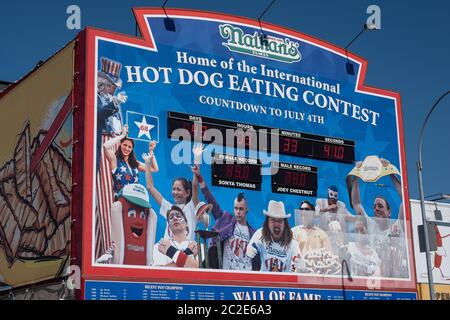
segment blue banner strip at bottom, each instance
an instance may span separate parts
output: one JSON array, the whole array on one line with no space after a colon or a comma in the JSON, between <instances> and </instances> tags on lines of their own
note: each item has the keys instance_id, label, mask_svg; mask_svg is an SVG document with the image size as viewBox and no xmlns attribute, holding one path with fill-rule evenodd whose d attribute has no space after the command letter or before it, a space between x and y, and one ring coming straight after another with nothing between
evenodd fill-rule
<instances>
[{"instance_id":1,"label":"blue banner strip at bottom","mask_svg":"<svg viewBox=\"0 0 450 320\"><path fill-rule=\"evenodd\" d=\"M85 283L85 299L88 300L416 300L417 296L415 292L403 292L340 290L300 288L245 287L180 284L147 283L135 282L88 281L87 281Z\"/></svg>"}]
</instances>

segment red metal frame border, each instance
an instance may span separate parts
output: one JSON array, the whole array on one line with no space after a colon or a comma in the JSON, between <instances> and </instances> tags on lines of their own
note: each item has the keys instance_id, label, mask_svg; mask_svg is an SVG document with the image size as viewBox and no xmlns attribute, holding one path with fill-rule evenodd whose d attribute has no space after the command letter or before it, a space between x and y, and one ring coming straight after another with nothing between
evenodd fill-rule
<instances>
[{"instance_id":1,"label":"red metal frame border","mask_svg":"<svg viewBox=\"0 0 450 320\"><path fill-rule=\"evenodd\" d=\"M87 69L86 64L86 49L87 33L85 29L78 35L74 49L75 51L73 83L73 103L72 107L73 117L73 123L72 178L72 200L71 215L72 219L71 240L71 258L70 265L76 265L83 271L83 245L82 241L84 232L83 229L84 216L83 211L83 205L85 197L84 182L85 184L84 169L85 164L84 159L85 144L84 143L85 132L86 96L86 82L87 78L86 73ZM76 299L83 299L84 280L81 273L81 280L75 283L80 283L81 287L76 289L75 294Z\"/></svg>"},{"instance_id":2,"label":"red metal frame border","mask_svg":"<svg viewBox=\"0 0 450 320\"><path fill-rule=\"evenodd\" d=\"M153 269L149 270L130 268L92 266L92 228L93 180L92 175L94 162L92 148L94 139L95 73L95 63L96 41L98 37L154 49L155 45L146 24L146 16L156 15L160 16L166 13L160 8L134 8L134 14L142 35L140 38L92 28L86 28L86 53L85 112L84 123L77 126L85 125L84 130L85 138L82 144L78 145L79 150L84 149L84 163L82 184L77 187L82 188L86 196L77 198L77 203L83 203L83 266L82 273L84 279L95 280L161 282L208 284L227 285L318 288L342 289L342 278L326 279L321 277L274 274L214 272L210 271L199 271ZM348 57L360 64L356 90L363 93L381 95L395 100L396 104L401 166L402 170L403 192L403 202L409 204L408 186L400 93L371 87L364 85L364 81L368 62L364 59L349 52ZM353 283L345 279L345 289L366 290L408 291L417 293L416 278L412 238L411 213L409 205L404 205L405 215L408 227L407 234L409 248L410 272L411 280L383 280L377 285L371 288L366 279L354 279ZM237 23L245 23L259 28L259 21L231 15L200 11L180 9L165 9L170 17L185 16L193 18L203 18L217 19ZM261 22L263 28L287 34L322 46L336 53L346 55L345 50L329 43L290 29L267 23ZM81 206L76 206L77 212L81 212ZM77 131L77 136L80 142L82 138ZM81 114L78 118L82 120Z\"/></svg>"}]
</instances>

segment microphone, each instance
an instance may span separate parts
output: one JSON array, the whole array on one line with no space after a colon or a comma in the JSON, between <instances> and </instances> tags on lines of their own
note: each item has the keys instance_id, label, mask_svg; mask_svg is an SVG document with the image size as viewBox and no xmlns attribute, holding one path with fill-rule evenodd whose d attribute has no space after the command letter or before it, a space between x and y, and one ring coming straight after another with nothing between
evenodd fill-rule
<instances>
[{"instance_id":1,"label":"microphone","mask_svg":"<svg viewBox=\"0 0 450 320\"><path fill-rule=\"evenodd\" d=\"M346 259L342 259L341 262L341 277L342 287L343 299L346 300L346 293L344 281L344 263L346 267L347 276L348 280L352 283L353 279L350 272L347 261ZM350 258L350 254L347 254L347 258Z\"/></svg>"},{"instance_id":2,"label":"microphone","mask_svg":"<svg viewBox=\"0 0 450 320\"><path fill-rule=\"evenodd\" d=\"M351 283L353 280L348 264L346 259L343 259L341 263L342 271L342 278L344 275L344 271L343 267L345 263L345 265L346 269L345 269L347 273L347 278Z\"/></svg>"}]
</instances>

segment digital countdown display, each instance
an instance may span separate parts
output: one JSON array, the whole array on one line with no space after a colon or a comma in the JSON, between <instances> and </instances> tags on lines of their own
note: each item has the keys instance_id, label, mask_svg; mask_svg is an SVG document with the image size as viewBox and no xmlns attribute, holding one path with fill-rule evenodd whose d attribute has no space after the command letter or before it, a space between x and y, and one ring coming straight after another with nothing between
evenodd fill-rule
<instances>
[{"instance_id":1,"label":"digital countdown display","mask_svg":"<svg viewBox=\"0 0 450 320\"><path fill-rule=\"evenodd\" d=\"M354 141L303 133L284 130L277 130L275 133L273 128L271 128L216 119L187 114L168 112L168 135L171 139L175 130L185 129L189 133L194 141L201 141L211 144L212 140L205 137L205 133L209 130L216 130L226 137L227 130L234 130L236 138L224 142L233 147L255 148L270 152L273 148L270 143L272 139L271 135L276 135L276 139L279 147L277 151L282 154L294 156L305 157L352 163L355 159L354 152ZM257 144L257 138L262 132L269 135L266 142L263 146Z\"/></svg>"},{"instance_id":2,"label":"digital countdown display","mask_svg":"<svg viewBox=\"0 0 450 320\"><path fill-rule=\"evenodd\" d=\"M342 286L342 261L346 258L353 280L345 285L355 290L368 290L367 284L374 282L374 290L415 292L415 284L408 203L400 99L398 94L365 86L366 61L338 47L295 31L263 22L264 38L257 20L196 11L166 10L176 28L167 30L162 9L138 8L134 12L142 35L141 39L95 30L86 32L87 68L86 147L85 190L93 191L84 200L84 275L86 279L120 279L200 285L257 286L262 283L278 286L315 286L321 290ZM347 74L346 62L353 64L355 75ZM195 234L205 235L207 247ZM378 211L383 211L384 220L380 221Z\"/></svg>"}]
</instances>

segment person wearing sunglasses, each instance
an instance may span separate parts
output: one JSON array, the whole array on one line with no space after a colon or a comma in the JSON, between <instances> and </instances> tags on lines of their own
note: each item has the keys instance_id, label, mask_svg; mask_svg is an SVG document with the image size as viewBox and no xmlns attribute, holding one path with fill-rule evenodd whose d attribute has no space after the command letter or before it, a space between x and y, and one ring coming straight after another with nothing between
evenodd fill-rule
<instances>
[{"instance_id":1,"label":"person wearing sunglasses","mask_svg":"<svg viewBox=\"0 0 450 320\"><path fill-rule=\"evenodd\" d=\"M302 221L302 225L295 226L292 230L295 241L296 239L299 243L300 249L302 256L312 251L323 250L330 252L332 251L329 237L325 231L315 225L315 209L314 205L307 201L303 201L300 205L300 209Z\"/></svg>"}]
</instances>

